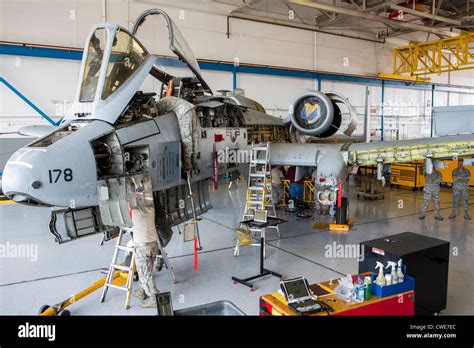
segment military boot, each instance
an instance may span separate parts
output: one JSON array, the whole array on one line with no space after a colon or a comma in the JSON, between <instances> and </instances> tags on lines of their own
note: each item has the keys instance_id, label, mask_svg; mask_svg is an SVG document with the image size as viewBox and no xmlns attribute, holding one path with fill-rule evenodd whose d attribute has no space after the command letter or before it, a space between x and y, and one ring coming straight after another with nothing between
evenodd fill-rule
<instances>
[{"instance_id":1,"label":"military boot","mask_svg":"<svg viewBox=\"0 0 474 348\"><path fill-rule=\"evenodd\" d=\"M140 290L135 290L132 292L133 296L141 300L145 300L148 296L147 295L143 289L138 289Z\"/></svg>"},{"instance_id":2,"label":"military boot","mask_svg":"<svg viewBox=\"0 0 474 348\"><path fill-rule=\"evenodd\" d=\"M464 215L464 219L469 220L473 219L469 216L469 215L467 211L466 211Z\"/></svg>"},{"instance_id":3,"label":"military boot","mask_svg":"<svg viewBox=\"0 0 474 348\"><path fill-rule=\"evenodd\" d=\"M421 213L419 217L420 221L421 220L425 219L425 213Z\"/></svg>"},{"instance_id":4,"label":"military boot","mask_svg":"<svg viewBox=\"0 0 474 348\"><path fill-rule=\"evenodd\" d=\"M456 218L456 212L454 209L449 217L449 219L453 219Z\"/></svg>"},{"instance_id":5,"label":"military boot","mask_svg":"<svg viewBox=\"0 0 474 348\"><path fill-rule=\"evenodd\" d=\"M157 306L156 298L155 296L151 296L139 302L139 306L143 308L156 308Z\"/></svg>"},{"instance_id":6,"label":"military boot","mask_svg":"<svg viewBox=\"0 0 474 348\"><path fill-rule=\"evenodd\" d=\"M155 268L157 272L160 272L162 270L164 263L163 259L161 258L163 257L158 257L156 263Z\"/></svg>"},{"instance_id":7,"label":"military boot","mask_svg":"<svg viewBox=\"0 0 474 348\"><path fill-rule=\"evenodd\" d=\"M437 220L443 221L445 219L438 213L437 212L434 218Z\"/></svg>"}]
</instances>

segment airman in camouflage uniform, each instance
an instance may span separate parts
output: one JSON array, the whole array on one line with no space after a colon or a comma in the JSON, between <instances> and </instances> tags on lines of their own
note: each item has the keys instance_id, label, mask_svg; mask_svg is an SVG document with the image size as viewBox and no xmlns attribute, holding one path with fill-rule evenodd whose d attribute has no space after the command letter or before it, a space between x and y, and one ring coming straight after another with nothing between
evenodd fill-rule
<instances>
[{"instance_id":1,"label":"airman in camouflage uniform","mask_svg":"<svg viewBox=\"0 0 474 348\"><path fill-rule=\"evenodd\" d=\"M155 260L159 252L157 243L158 235L155 224L155 210L153 206L140 207L132 210L133 238L135 249L135 264L139 279L140 289L133 292L133 295L141 300L139 306L147 308L156 308L156 299L155 295L159 293L155 283L153 272L153 268Z\"/></svg>"},{"instance_id":2,"label":"airman in camouflage uniform","mask_svg":"<svg viewBox=\"0 0 474 348\"><path fill-rule=\"evenodd\" d=\"M153 270L154 262L158 254L158 246L156 242L149 243L139 243L135 244L135 264L139 277L139 281L140 285L147 297L153 296L159 293L159 291L156 286L153 275Z\"/></svg>"},{"instance_id":3,"label":"airman in camouflage uniform","mask_svg":"<svg viewBox=\"0 0 474 348\"><path fill-rule=\"evenodd\" d=\"M455 218L459 204L459 200L461 199L463 204L464 210L464 218L467 220L472 220L468 213L469 182L471 177L470 173L463 165L463 160L459 160L457 168L453 170L452 175L453 180L452 193L452 214L448 217L451 219Z\"/></svg>"},{"instance_id":4,"label":"airman in camouflage uniform","mask_svg":"<svg viewBox=\"0 0 474 348\"><path fill-rule=\"evenodd\" d=\"M439 195L440 189L440 185L442 178L441 174L438 170L434 169L430 175L425 172L424 199L421 211L420 220L425 218L426 211L428 208L430 201L433 200L435 211L435 219L440 220L445 220L440 214L440 199Z\"/></svg>"}]
</instances>

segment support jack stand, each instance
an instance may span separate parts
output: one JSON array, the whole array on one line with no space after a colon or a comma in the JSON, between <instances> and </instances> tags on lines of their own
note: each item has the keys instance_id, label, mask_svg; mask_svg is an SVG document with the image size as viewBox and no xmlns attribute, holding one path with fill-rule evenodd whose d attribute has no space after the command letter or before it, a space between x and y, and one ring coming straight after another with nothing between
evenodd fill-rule
<instances>
[{"instance_id":1,"label":"support jack stand","mask_svg":"<svg viewBox=\"0 0 474 348\"><path fill-rule=\"evenodd\" d=\"M251 292L255 290L254 285L250 282L268 275L271 275L282 279L282 274L269 270L264 267L264 263L265 257L264 253L265 245L265 227L272 225L277 225L286 221L278 218L269 217L268 222L263 225L256 224L251 220L242 222L242 224L246 224L252 227L259 227L262 229L260 241L260 270L258 274L250 277L244 278L232 277L234 284L239 283L246 286L250 288Z\"/></svg>"},{"instance_id":2,"label":"support jack stand","mask_svg":"<svg viewBox=\"0 0 474 348\"><path fill-rule=\"evenodd\" d=\"M235 277L232 277L233 282L242 284L250 288L251 292L255 290L254 285L250 283L252 281L268 275L272 275L281 279L282 279L282 275L276 272L269 270L264 267L264 244L265 242L264 237L261 237L260 242L260 270L259 274L246 278L243 279Z\"/></svg>"}]
</instances>

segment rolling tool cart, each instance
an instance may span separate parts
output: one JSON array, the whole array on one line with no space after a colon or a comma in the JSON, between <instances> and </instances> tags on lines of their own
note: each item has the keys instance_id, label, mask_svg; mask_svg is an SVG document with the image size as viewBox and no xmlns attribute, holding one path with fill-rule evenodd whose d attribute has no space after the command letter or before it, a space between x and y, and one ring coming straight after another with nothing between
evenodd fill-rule
<instances>
[{"instance_id":1,"label":"rolling tool cart","mask_svg":"<svg viewBox=\"0 0 474 348\"><path fill-rule=\"evenodd\" d=\"M415 315L434 315L446 308L447 296L450 242L441 240L410 232L406 232L398 234L384 237L360 243L364 246L364 260L359 262L359 273L373 271L375 266L376 260L385 264L389 261L397 262L401 258L407 269L407 274L415 279L415 290L416 296L415 311Z\"/></svg>"}]
</instances>

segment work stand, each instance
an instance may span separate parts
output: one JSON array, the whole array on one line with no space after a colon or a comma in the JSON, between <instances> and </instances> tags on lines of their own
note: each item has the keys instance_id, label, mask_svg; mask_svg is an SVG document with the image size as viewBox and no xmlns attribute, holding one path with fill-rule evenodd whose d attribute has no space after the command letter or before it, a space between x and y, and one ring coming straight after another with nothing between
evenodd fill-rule
<instances>
[{"instance_id":1,"label":"work stand","mask_svg":"<svg viewBox=\"0 0 474 348\"><path fill-rule=\"evenodd\" d=\"M250 277L244 278L232 277L234 284L239 283L246 286L250 288L251 292L255 290L254 285L250 282L268 275L272 275L281 279L282 279L282 274L266 269L264 266L265 254L264 256L265 242L265 228L271 226L275 226L287 221L279 218L268 217L268 221L265 223L259 223L254 221L253 219L241 222L242 225L246 225L252 228L261 228L260 249L260 268L258 274Z\"/></svg>"}]
</instances>

